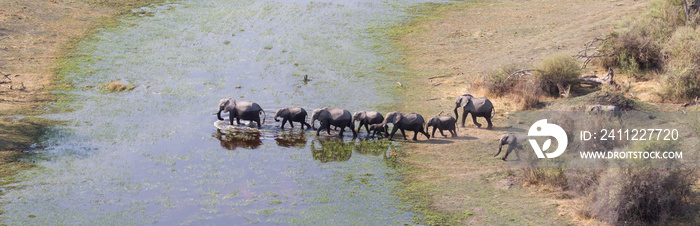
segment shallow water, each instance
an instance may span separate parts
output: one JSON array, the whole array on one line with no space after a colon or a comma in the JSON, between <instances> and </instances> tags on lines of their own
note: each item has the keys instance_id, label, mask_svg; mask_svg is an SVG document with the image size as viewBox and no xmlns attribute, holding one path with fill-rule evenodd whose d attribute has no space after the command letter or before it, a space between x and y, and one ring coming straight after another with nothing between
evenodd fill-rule
<instances>
[{"instance_id":1,"label":"shallow water","mask_svg":"<svg viewBox=\"0 0 700 226\"><path fill-rule=\"evenodd\" d=\"M400 70L398 66L390 64L393 56L387 42L377 31L406 19L404 8L421 1L383 2L366 0L346 1L185 1L134 10L136 16L126 16L119 27L102 29L94 38L81 43L78 51L71 56L65 79L79 88L64 92L75 100L68 107L76 110L46 117L68 121L69 125L54 129L40 145L47 148L34 159L40 167L20 175L23 182L6 186L7 192L2 198L3 223L24 225L31 224L244 224L260 222L295 224L397 224L410 222L413 213L403 211L394 193L399 177L384 154L396 148L391 142L317 136L314 132L291 129L279 130L272 117L276 108L291 106L304 107L309 112L321 106L341 107L352 111L372 109L394 101L392 90L394 79L380 73L379 69ZM268 114L262 130L218 131L214 125L218 99L231 98L258 102ZM134 90L122 93L105 93L97 87L111 81L137 85ZM309 75L310 82L302 81L304 75Z\"/></svg>"}]
</instances>

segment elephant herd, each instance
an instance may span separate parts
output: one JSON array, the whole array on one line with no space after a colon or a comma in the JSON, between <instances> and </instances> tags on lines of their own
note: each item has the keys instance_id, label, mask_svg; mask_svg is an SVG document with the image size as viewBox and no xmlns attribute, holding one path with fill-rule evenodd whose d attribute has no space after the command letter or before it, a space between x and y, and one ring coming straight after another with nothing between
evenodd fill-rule
<instances>
[{"instance_id":1,"label":"elephant herd","mask_svg":"<svg viewBox=\"0 0 700 226\"><path fill-rule=\"evenodd\" d=\"M275 114L275 121L279 122L282 117L280 128L284 129L285 124L289 122L290 126L294 129L294 122L300 123L302 129L309 128L315 129L318 136L324 128L330 136L331 125L340 130L338 136L342 137L347 126L356 138L360 130L364 126L368 136L374 136L387 137L391 140L396 132L400 130L405 140L407 139L405 134L406 130L414 132L413 140L417 140L418 133L424 134L426 138L432 137L426 131L429 127L433 126L432 135L434 137L436 130L440 130L441 135L446 136L442 130L448 130L453 137L457 136L456 129L457 119L450 116L435 116L426 122L422 115L415 113L403 113L396 111L387 113L385 117L377 111L358 111L352 114L346 109L322 107L312 111L310 124L305 121L308 115L305 109L298 107L279 108ZM229 121L232 126L235 119L238 125L241 119L256 122L259 129L265 120L264 116L261 124L260 115L265 115L264 111L257 103L249 101L241 101L231 98L220 100L216 115L219 120L223 120L221 113L229 113ZM462 119L462 126L464 126L467 115L472 114L473 123L478 127L482 126L476 121L476 117L484 117L488 124L488 129L492 128L493 104L487 99L482 97L476 98L469 94L464 94L456 98L454 112L458 119L459 117L457 110L460 106L463 110ZM394 124L390 133L388 130L388 123ZM359 126L355 130L355 121L359 121ZM318 119L320 126L316 129L315 124Z\"/></svg>"}]
</instances>

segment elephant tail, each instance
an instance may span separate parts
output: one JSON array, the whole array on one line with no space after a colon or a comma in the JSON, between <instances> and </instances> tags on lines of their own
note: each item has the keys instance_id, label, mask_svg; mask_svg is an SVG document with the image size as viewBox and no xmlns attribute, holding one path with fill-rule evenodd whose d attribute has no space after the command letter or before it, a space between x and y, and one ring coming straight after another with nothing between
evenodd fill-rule
<instances>
[{"instance_id":1,"label":"elephant tail","mask_svg":"<svg viewBox=\"0 0 700 226\"><path fill-rule=\"evenodd\" d=\"M265 111L262 109L261 110L261 111L263 115L263 125L265 123L266 115Z\"/></svg>"}]
</instances>

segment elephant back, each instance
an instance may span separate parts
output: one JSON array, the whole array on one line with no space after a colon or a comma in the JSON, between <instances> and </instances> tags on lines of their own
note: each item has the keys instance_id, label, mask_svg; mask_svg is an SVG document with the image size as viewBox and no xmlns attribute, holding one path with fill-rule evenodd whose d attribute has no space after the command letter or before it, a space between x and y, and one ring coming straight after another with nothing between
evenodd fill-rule
<instances>
[{"instance_id":1,"label":"elephant back","mask_svg":"<svg viewBox=\"0 0 700 226\"><path fill-rule=\"evenodd\" d=\"M329 108L327 109L331 115L331 117L334 121L345 120L352 120L352 114L347 110L339 108Z\"/></svg>"},{"instance_id":2,"label":"elephant back","mask_svg":"<svg viewBox=\"0 0 700 226\"><path fill-rule=\"evenodd\" d=\"M477 112L487 112L492 110L493 106L492 102L488 99L484 97L480 97L478 98L471 98L471 101L468 103L467 108L471 109L472 106L476 111Z\"/></svg>"},{"instance_id":3,"label":"elephant back","mask_svg":"<svg viewBox=\"0 0 700 226\"><path fill-rule=\"evenodd\" d=\"M424 124L425 122L425 121L422 115L415 113L409 113L402 116L404 116L402 120L407 120L405 121L409 124Z\"/></svg>"}]
</instances>

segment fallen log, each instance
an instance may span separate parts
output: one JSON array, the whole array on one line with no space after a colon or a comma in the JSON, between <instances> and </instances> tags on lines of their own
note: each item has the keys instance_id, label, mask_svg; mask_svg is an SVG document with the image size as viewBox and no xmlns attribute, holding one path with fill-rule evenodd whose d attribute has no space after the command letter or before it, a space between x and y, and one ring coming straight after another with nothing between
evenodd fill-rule
<instances>
[{"instance_id":1,"label":"fallen log","mask_svg":"<svg viewBox=\"0 0 700 226\"><path fill-rule=\"evenodd\" d=\"M599 77L584 77L580 78L580 83L583 84L592 85L597 86L602 84L607 85L613 85L615 84L614 79L614 73L612 68L609 68L608 73L602 77L598 78Z\"/></svg>"}]
</instances>

